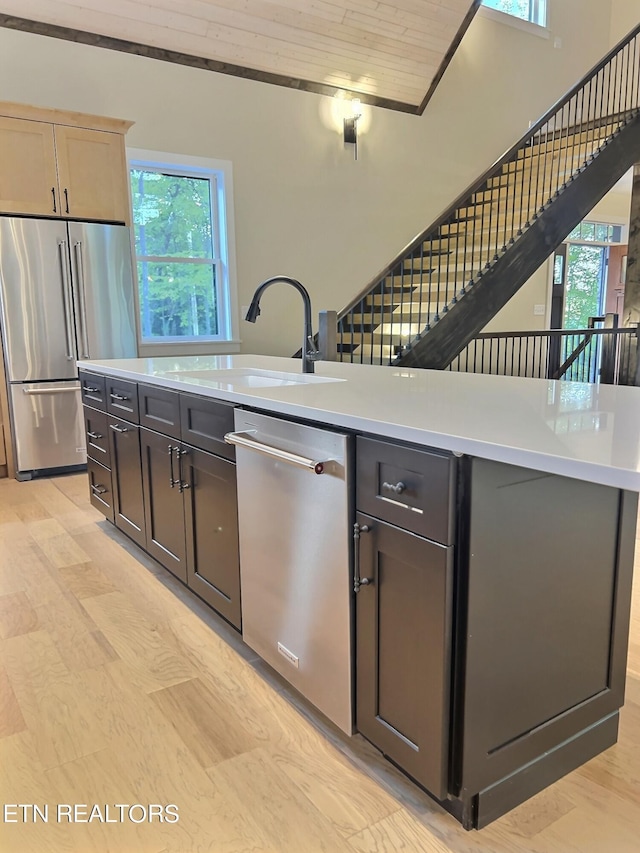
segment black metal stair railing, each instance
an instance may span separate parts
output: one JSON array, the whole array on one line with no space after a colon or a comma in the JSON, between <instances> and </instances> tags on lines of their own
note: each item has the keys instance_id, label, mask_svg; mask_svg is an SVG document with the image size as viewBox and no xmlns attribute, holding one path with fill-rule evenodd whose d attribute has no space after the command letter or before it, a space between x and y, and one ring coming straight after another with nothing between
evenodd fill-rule
<instances>
[{"instance_id":1,"label":"black metal stair railing","mask_svg":"<svg viewBox=\"0 0 640 853\"><path fill-rule=\"evenodd\" d=\"M338 358L361 363L395 363L497 263L510 252L522 234L560 197L564 188L585 172L603 149L640 113L640 24L537 122L536 124L457 199L428 229L420 234L338 315Z\"/></svg>"},{"instance_id":2,"label":"black metal stair railing","mask_svg":"<svg viewBox=\"0 0 640 853\"><path fill-rule=\"evenodd\" d=\"M599 382L605 384L618 384L629 375L635 361L640 330L637 326L598 328L590 324L587 329L554 329L550 330L480 333L470 343L447 367L451 371L585 382Z\"/></svg>"}]
</instances>

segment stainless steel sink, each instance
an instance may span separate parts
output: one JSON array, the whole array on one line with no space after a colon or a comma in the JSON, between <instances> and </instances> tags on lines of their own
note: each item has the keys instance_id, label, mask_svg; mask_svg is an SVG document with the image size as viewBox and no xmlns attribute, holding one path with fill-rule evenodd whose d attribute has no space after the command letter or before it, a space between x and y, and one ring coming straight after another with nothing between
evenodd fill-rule
<instances>
[{"instance_id":1,"label":"stainless steel sink","mask_svg":"<svg viewBox=\"0 0 640 853\"><path fill-rule=\"evenodd\" d=\"M314 374L293 373L255 368L229 368L227 369L209 369L178 371L171 371L171 375L177 378L187 378L201 380L210 383L257 388L313 384L345 381L343 379L321 376Z\"/></svg>"}]
</instances>

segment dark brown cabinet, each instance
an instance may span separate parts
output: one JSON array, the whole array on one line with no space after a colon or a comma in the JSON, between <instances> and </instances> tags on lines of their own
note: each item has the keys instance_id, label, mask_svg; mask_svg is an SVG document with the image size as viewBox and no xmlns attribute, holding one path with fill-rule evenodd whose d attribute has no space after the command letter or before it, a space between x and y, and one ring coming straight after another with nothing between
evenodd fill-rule
<instances>
[{"instance_id":1,"label":"dark brown cabinet","mask_svg":"<svg viewBox=\"0 0 640 853\"><path fill-rule=\"evenodd\" d=\"M145 428L141 430L142 463L147 541L147 551L240 630L240 585L235 464Z\"/></svg>"},{"instance_id":2,"label":"dark brown cabinet","mask_svg":"<svg viewBox=\"0 0 640 853\"><path fill-rule=\"evenodd\" d=\"M103 411L96 410L84 405L84 419L87 444L87 453L89 457L95 460L105 467L110 469L110 453L108 435L109 431L107 414Z\"/></svg>"},{"instance_id":3,"label":"dark brown cabinet","mask_svg":"<svg viewBox=\"0 0 640 853\"><path fill-rule=\"evenodd\" d=\"M87 460L87 468L88 472L91 504L103 514L106 518L112 522L114 521L114 512L112 490L112 483L111 470L105 467L90 457Z\"/></svg>"},{"instance_id":4,"label":"dark brown cabinet","mask_svg":"<svg viewBox=\"0 0 640 853\"><path fill-rule=\"evenodd\" d=\"M80 370L79 375L81 390L81 396L83 404L102 411L106 410L106 381L104 376Z\"/></svg>"},{"instance_id":5,"label":"dark brown cabinet","mask_svg":"<svg viewBox=\"0 0 640 853\"><path fill-rule=\"evenodd\" d=\"M146 548L145 515L142 476L140 440L140 427L129 422L111 417L108 419L110 450L112 469L112 481L115 525L119 528L141 547Z\"/></svg>"},{"instance_id":6,"label":"dark brown cabinet","mask_svg":"<svg viewBox=\"0 0 640 853\"><path fill-rule=\"evenodd\" d=\"M449 726L450 658L452 591L452 549L358 512L359 558L358 570L362 585L356 598L357 652L357 729L386 755L438 798L446 797Z\"/></svg>"},{"instance_id":7,"label":"dark brown cabinet","mask_svg":"<svg viewBox=\"0 0 640 853\"><path fill-rule=\"evenodd\" d=\"M141 437L142 473L144 495L147 550L155 559L186 583L186 551L183 504L184 485L179 475L181 449L178 443L167 436L142 428Z\"/></svg>"},{"instance_id":8,"label":"dark brown cabinet","mask_svg":"<svg viewBox=\"0 0 640 853\"><path fill-rule=\"evenodd\" d=\"M135 423L139 423L137 387L137 383L126 380L107 378L106 379L106 408L108 413L117 417L121 417Z\"/></svg>"},{"instance_id":9,"label":"dark brown cabinet","mask_svg":"<svg viewBox=\"0 0 640 853\"><path fill-rule=\"evenodd\" d=\"M450 725L451 660L453 596L453 556L455 473L455 458L361 437L357 441L357 508L369 511L357 513L354 531L354 587L356 602L356 721L358 731L425 788L441 800L447 797ZM443 541L437 542L418 534L426 531Z\"/></svg>"},{"instance_id":10,"label":"dark brown cabinet","mask_svg":"<svg viewBox=\"0 0 640 853\"><path fill-rule=\"evenodd\" d=\"M241 624L240 581L236 480L236 471L234 463L198 449L182 446L187 451L181 458L183 476L188 487L184 492L187 557L187 584L200 596L240 631Z\"/></svg>"},{"instance_id":11,"label":"dark brown cabinet","mask_svg":"<svg viewBox=\"0 0 640 853\"><path fill-rule=\"evenodd\" d=\"M179 440L181 436L180 408L181 401L185 398L178 392L156 386L138 385L138 394L139 422L142 426Z\"/></svg>"},{"instance_id":12,"label":"dark brown cabinet","mask_svg":"<svg viewBox=\"0 0 640 853\"><path fill-rule=\"evenodd\" d=\"M225 402L83 371L81 377L88 451L91 502L135 542L181 580L239 630L241 626L240 583L235 458L234 448L224 442L225 433L233 430L233 406Z\"/></svg>"}]
</instances>

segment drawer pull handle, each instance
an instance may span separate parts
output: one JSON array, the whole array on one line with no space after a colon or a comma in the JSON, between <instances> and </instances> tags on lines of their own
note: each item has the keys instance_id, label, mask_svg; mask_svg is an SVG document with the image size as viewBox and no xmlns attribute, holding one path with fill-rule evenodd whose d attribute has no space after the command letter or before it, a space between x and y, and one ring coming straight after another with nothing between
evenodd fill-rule
<instances>
[{"instance_id":1,"label":"drawer pull handle","mask_svg":"<svg viewBox=\"0 0 640 853\"><path fill-rule=\"evenodd\" d=\"M175 479L174 474L174 464L173 455L174 449L179 452L179 448L175 448L170 443L168 446L168 451L170 466L170 473L169 484L172 489L177 485L179 481Z\"/></svg>"},{"instance_id":2,"label":"drawer pull handle","mask_svg":"<svg viewBox=\"0 0 640 853\"><path fill-rule=\"evenodd\" d=\"M401 495L406 489L406 485L401 481L394 485L387 482L383 482L382 489L390 492L397 496Z\"/></svg>"},{"instance_id":3,"label":"drawer pull handle","mask_svg":"<svg viewBox=\"0 0 640 853\"><path fill-rule=\"evenodd\" d=\"M129 401L130 397L126 396L113 392L110 395L111 399L118 401Z\"/></svg>"},{"instance_id":4,"label":"drawer pull handle","mask_svg":"<svg viewBox=\"0 0 640 853\"><path fill-rule=\"evenodd\" d=\"M102 434L90 431L87 431L87 436L92 439L97 440L98 440L104 437Z\"/></svg>"},{"instance_id":5,"label":"drawer pull handle","mask_svg":"<svg viewBox=\"0 0 640 853\"><path fill-rule=\"evenodd\" d=\"M101 390L100 389L99 387L86 385L84 388L84 392L87 393L97 393Z\"/></svg>"},{"instance_id":6,"label":"drawer pull handle","mask_svg":"<svg viewBox=\"0 0 640 853\"><path fill-rule=\"evenodd\" d=\"M110 426L112 430L118 433L125 433L131 430L128 429L130 428L125 428L117 426L118 425L111 424Z\"/></svg>"},{"instance_id":7,"label":"drawer pull handle","mask_svg":"<svg viewBox=\"0 0 640 853\"><path fill-rule=\"evenodd\" d=\"M107 490L108 489L104 486L100 484L97 485L91 484L91 488L94 493L98 495L106 494Z\"/></svg>"},{"instance_id":8,"label":"drawer pull handle","mask_svg":"<svg viewBox=\"0 0 640 853\"><path fill-rule=\"evenodd\" d=\"M185 449L181 449L177 447L176 449L178 458L179 469L179 478L178 482L179 492L182 493L187 489L191 488L191 484L185 480L183 480L182 461L182 457L188 454L190 452Z\"/></svg>"},{"instance_id":9,"label":"drawer pull handle","mask_svg":"<svg viewBox=\"0 0 640 853\"><path fill-rule=\"evenodd\" d=\"M356 522L353 529L354 551L354 584L353 588L355 594L359 593L361 586L368 585L373 583L373 579L369 578L361 578L359 573L360 565L360 537L362 533L367 533L371 531L371 527L367 525L361 525Z\"/></svg>"}]
</instances>

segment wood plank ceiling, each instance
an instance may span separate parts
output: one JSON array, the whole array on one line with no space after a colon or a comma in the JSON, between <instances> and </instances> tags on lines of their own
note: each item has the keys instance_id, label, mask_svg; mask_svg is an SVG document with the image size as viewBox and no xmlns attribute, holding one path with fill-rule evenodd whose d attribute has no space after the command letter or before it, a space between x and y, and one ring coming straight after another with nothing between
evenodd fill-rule
<instances>
[{"instance_id":1,"label":"wood plank ceiling","mask_svg":"<svg viewBox=\"0 0 640 853\"><path fill-rule=\"evenodd\" d=\"M355 94L364 101L392 109L421 113L480 4L480 0L347 0L341 3L327 0L137 0L0 0L0 25L129 52L300 89L332 95L341 90Z\"/></svg>"}]
</instances>

